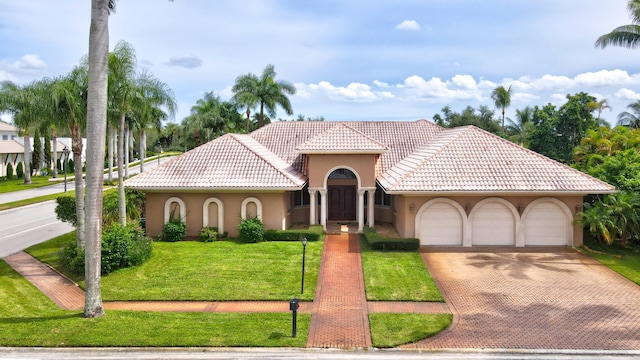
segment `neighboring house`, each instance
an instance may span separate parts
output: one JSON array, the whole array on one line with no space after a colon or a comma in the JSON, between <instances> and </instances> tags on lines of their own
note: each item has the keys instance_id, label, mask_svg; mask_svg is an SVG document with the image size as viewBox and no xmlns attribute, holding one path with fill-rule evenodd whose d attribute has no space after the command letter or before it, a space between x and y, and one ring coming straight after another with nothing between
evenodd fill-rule
<instances>
[{"instance_id":1,"label":"neighboring house","mask_svg":"<svg viewBox=\"0 0 640 360\"><path fill-rule=\"evenodd\" d=\"M2 121L0 121L0 141L4 141L13 140L17 138L18 136L18 128L12 125Z\"/></svg>"},{"instance_id":2,"label":"neighboring house","mask_svg":"<svg viewBox=\"0 0 640 360\"><path fill-rule=\"evenodd\" d=\"M24 148L22 138L18 137L13 140L0 140L0 177L6 176L6 172L7 164L11 163L12 165L15 177L18 163L23 163L23 168L24 166L23 157L24 159ZM58 160L62 158L63 148L66 146L58 140L57 147ZM53 150L53 141L51 147ZM33 139L31 143L33 145Z\"/></svg>"},{"instance_id":3,"label":"neighboring house","mask_svg":"<svg viewBox=\"0 0 640 360\"><path fill-rule=\"evenodd\" d=\"M359 229L379 222L392 223L401 237L418 237L422 245L441 246L467 246L490 245L515 246L577 246L582 244L582 228L574 222L576 212L581 211L584 195L611 193L616 189L608 184L473 126L445 129L425 120L412 122L275 122L249 134L227 134L182 155L158 167L127 180L125 186L146 192L146 223L148 235L155 236L161 233L163 225L173 217L186 223L188 236L197 236L203 226L215 226L233 236L238 234L237 226L241 218L260 217L268 229L286 229L295 224L322 224L325 228L328 222L357 222Z\"/></svg>"}]
</instances>

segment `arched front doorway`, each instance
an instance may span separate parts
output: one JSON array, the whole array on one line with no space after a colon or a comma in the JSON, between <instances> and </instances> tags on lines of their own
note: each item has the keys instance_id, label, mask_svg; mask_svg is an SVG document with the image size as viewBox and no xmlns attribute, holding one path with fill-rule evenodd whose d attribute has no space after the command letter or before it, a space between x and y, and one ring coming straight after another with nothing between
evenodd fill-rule
<instances>
[{"instance_id":1,"label":"arched front doorway","mask_svg":"<svg viewBox=\"0 0 640 360\"><path fill-rule=\"evenodd\" d=\"M358 180L354 172L345 168L338 168L331 172L327 179L328 211L328 221L355 221L357 216L357 200Z\"/></svg>"}]
</instances>

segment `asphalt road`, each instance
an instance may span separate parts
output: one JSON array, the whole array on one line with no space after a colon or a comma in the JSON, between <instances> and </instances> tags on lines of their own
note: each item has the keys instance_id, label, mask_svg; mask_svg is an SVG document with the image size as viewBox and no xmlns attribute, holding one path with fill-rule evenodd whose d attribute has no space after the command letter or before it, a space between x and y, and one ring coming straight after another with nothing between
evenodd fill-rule
<instances>
[{"instance_id":1,"label":"asphalt road","mask_svg":"<svg viewBox=\"0 0 640 360\"><path fill-rule=\"evenodd\" d=\"M268 359L291 360L319 359L324 360L338 360L378 359L401 360L430 359L439 360L477 359L498 360L514 359L518 360L549 359L561 360L594 359L604 360L611 359L638 359L640 352L608 352L569 350L565 351L525 350L512 351L508 350L485 350L471 349L464 351L426 351L422 352L390 350L346 351L331 349L291 349L279 348L275 349L259 348L203 348L181 349L172 348L154 349L106 348L78 348L74 349L48 348L0 348L0 359L58 360L64 359L103 360L121 359L144 360L154 359L177 360L231 359L246 360Z\"/></svg>"},{"instance_id":2,"label":"asphalt road","mask_svg":"<svg viewBox=\"0 0 640 360\"><path fill-rule=\"evenodd\" d=\"M48 201L36 204L3 211L0 211L0 258L15 253L33 245L72 231L75 229L69 224L64 223L56 219L55 211L56 201Z\"/></svg>"}]
</instances>

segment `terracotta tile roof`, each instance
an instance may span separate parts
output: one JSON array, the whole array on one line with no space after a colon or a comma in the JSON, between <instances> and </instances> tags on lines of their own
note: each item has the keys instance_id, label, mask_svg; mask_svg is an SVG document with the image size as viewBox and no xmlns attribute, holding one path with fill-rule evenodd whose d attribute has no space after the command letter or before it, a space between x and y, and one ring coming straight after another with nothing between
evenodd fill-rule
<instances>
[{"instance_id":1,"label":"terracotta tile roof","mask_svg":"<svg viewBox=\"0 0 640 360\"><path fill-rule=\"evenodd\" d=\"M357 130L343 123L339 123L326 131L316 136L297 146L295 150L299 153L304 154L329 154L352 153L374 153L379 154L389 151L388 147Z\"/></svg>"},{"instance_id":2,"label":"terracotta tile roof","mask_svg":"<svg viewBox=\"0 0 640 360\"><path fill-rule=\"evenodd\" d=\"M565 192L596 193L611 192L615 190L612 186L569 167L482 130L472 126L446 129L426 145L415 151L379 177L380 184L389 192L481 192L485 191L516 192Z\"/></svg>"},{"instance_id":3,"label":"terracotta tile roof","mask_svg":"<svg viewBox=\"0 0 640 360\"><path fill-rule=\"evenodd\" d=\"M126 187L147 189L154 188L198 189L275 189L292 190L301 189L306 181L306 177L248 135L232 134L227 134L182 155L155 168L129 179L125 183Z\"/></svg>"},{"instance_id":4,"label":"terracotta tile roof","mask_svg":"<svg viewBox=\"0 0 640 360\"><path fill-rule=\"evenodd\" d=\"M362 133L373 140L387 147L389 151L380 155L377 172L381 173L385 171L421 146L427 144L429 140L441 132L443 128L425 120L412 121L414 122L398 121L389 121L383 122L371 121L337 122L332 121L274 122L249 134L257 141L269 149L275 154L304 174L308 174L307 167L307 156L295 150L299 145L329 130L338 124L343 124Z\"/></svg>"}]
</instances>

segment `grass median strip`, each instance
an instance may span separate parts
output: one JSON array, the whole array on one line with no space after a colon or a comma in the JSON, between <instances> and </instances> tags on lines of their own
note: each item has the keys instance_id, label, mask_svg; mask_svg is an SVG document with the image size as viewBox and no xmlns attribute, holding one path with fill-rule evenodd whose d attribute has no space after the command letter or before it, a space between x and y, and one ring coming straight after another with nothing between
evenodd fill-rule
<instances>
[{"instance_id":1,"label":"grass median strip","mask_svg":"<svg viewBox=\"0 0 640 360\"><path fill-rule=\"evenodd\" d=\"M432 336L449 327L452 321L452 314L405 314L375 313L369 315L372 341L373 347L387 348L415 342Z\"/></svg>"},{"instance_id":2,"label":"grass median strip","mask_svg":"<svg viewBox=\"0 0 640 360\"><path fill-rule=\"evenodd\" d=\"M367 300L382 301L445 301L421 259L420 254L414 251L381 251L371 250L361 234L360 239L364 277Z\"/></svg>"}]
</instances>

